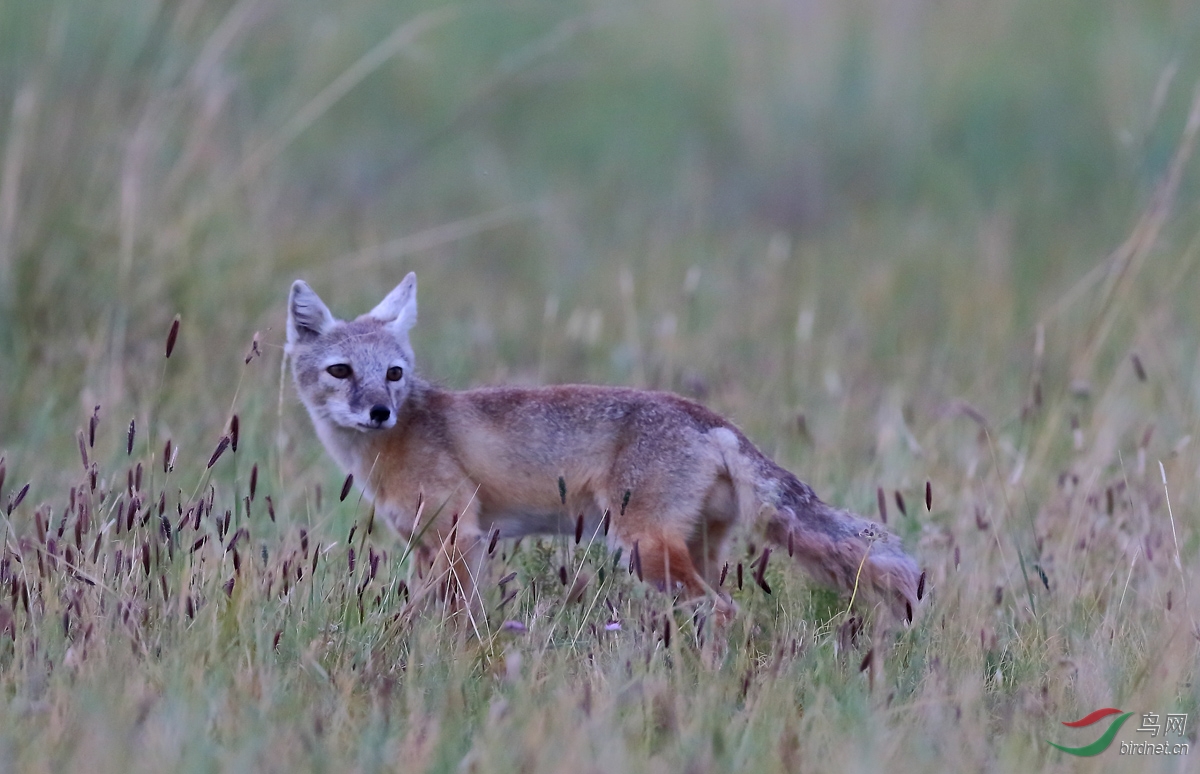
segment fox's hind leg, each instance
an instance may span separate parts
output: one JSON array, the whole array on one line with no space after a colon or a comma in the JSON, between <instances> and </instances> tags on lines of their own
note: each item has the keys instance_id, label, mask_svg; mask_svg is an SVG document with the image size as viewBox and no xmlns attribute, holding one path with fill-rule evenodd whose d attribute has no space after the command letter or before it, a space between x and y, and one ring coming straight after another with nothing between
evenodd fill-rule
<instances>
[{"instance_id":1,"label":"fox's hind leg","mask_svg":"<svg viewBox=\"0 0 1200 774\"><path fill-rule=\"evenodd\" d=\"M738 608L722 587L723 575L726 569L726 546L737 521L738 509L734 491L729 477L721 476L716 479L707 492L700 512L700 519L688 541L688 551L714 598L714 610L718 624L726 624L734 618Z\"/></svg>"},{"instance_id":2,"label":"fox's hind leg","mask_svg":"<svg viewBox=\"0 0 1200 774\"><path fill-rule=\"evenodd\" d=\"M686 598L702 596L708 591L692 560L687 544L681 538L659 534L642 534L631 542L631 564L634 571L646 582L667 593L681 592Z\"/></svg>"},{"instance_id":3,"label":"fox's hind leg","mask_svg":"<svg viewBox=\"0 0 1200 774\"><path fill-rule=\"evenodd\" d=\"M686 598L699 597L707 594L707 588L695 565L688 541L699 507L699 497L673 497L669 488L642 486L628 488L612 524L617 541L629 553L629 568L643 580L672 595L681 593ZM636 487L637 493L630 501L630 493Z\"/></svg>"},{"instance_id":4,"label":"fox's hind leg","mask_svg":"<svg viewBox=\"0 0 1200 774\"><path fill-rule=\"evenodd\" d=\"M700 510L700 520L687 542L690 555L700 574L713 590L719 590L721 577L725 562L725 548L737 518L737 503L731 480L726 476L721 476L714 481L707 492Z\"/></svg>"},{"instance_id":5,"label":"fox's hind leg","mask_svg":"<svg viewBox=\"0 0 1200 774\"><path fill-rule=\"evenodd\" d=\"M628 544L630 551L630 569L644 581L667 593L688 601L702 599L712 595L714 604L714 612L719 620L726 621L736 615L736 608L731 602L712 590L696 567L693 558L692 547L682 537L661 531L648 530L631 533L623 537L622 542Z\"/></svg>"},{"instance_id":6,"label":"fox's hind leg","mask_svg":"<svg viewBox=\"0 0 1200 774\"><path fill-rule=\"evenodd\" d=\"M623 492L619 512L612 517L617 540L632 556L634 570L647 582L672 595L687 601L711 597L718 620L732 618L737 609L715 590L724 544L737 510L729 478L721 448L699 442L693 430L673 432L669 427L641 433L615 459L607 488L610 493Z\"/></svg>"}]
</instances>

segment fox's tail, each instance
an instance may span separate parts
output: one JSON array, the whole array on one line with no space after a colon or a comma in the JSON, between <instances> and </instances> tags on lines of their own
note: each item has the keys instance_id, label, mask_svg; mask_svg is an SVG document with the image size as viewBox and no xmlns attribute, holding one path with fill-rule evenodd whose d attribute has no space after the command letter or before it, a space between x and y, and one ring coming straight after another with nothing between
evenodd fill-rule
<instances>
[{"instance_id":1,"label":"fox's tail","mask_svg":"<svg viewBox=\"0 0 1200 774\"><path fill-rule=\"evenodd\" d=\"M914 608L923 595L924 578L916 563L903 549L899 540L882 527L851 512L833 507L821 501L810 488L791 473L763 457L759 464L759 512L768 539L789 551L816 580L853 595L875 597L885 601L896 616L911 622Z\"/></svg>"}]
</instances>

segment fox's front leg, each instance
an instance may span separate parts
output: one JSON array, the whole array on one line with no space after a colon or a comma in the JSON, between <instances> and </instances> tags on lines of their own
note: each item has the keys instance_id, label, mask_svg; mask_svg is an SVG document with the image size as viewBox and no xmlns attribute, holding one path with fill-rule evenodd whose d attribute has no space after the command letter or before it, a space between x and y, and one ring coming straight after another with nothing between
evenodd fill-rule
<instances>
[{"instance_id":1,"label":"fox's front leg","mask_svg":"<svg viewBox=\"0 0 1200 774\"><path fill-rule=\"evenodd\" d=\"M476 629L484 626L485 608L479 588L486 561L486 538L479 528L477 515L473 509L468 511L466 518L452 518L448 529L438 531L433 548L435 555L430 582L434 584L448 611L454 614L463 611Z\"/></svg>"}]
</instances>

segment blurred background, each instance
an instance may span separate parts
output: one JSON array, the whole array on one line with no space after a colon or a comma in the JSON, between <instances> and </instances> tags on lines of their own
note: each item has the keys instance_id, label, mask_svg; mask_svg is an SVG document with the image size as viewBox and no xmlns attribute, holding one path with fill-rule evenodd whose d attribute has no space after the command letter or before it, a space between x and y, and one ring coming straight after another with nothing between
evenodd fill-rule
<instances>
[{"instance_id":1,"label":"blurred background","mask_svg":"<svg viewBox=\"0 0 1200 774\"><path fill-rule=\"evenodd\" d=\"M27 464L74 455L73 433L100 403L109 417L154 417L151 438L211 444L234 409L278 432L263 441L288 450L294 435L310 462L321 454L277 369L289 281L305 277L341 317L365 312L410 269L420 276L421 321L413 336L424 374L456 388L491 382L593 381L680 390L734 416L763 445L792 459L816 449L836 482L845 462L890 449L919 451L919 431L965 400L997 425L1019 420L1036 367L1039 396L1064 395L1096 374L1071 372L1069 360L1091 339L1105 291L1104 259L1132 233L1178 149L1200 69L1200 4L1183 0L970 0L536 1L462 3L284 0L112 0L104 3L4 1L0 12L0 448ZM1188 245L1198 226L1196 170L1185 166L1136 286L1121 290L1134 312L1113 320L1092 360L1111 371L1138 345L1147 369L1177 378L1171 409L1181 421L1196 412L1197 282ZM183 320L178 353L164 365L163 340L175 313ZM264 358L242 365L257 331ZM1034 357L1039 322L1045 335L1044 355Z\"/></svg>"},{"instance_id":2,"label":"blurred background","mask_svg":"<svg viewBox=\"0 0 1200 774\"><path fill-rule=\"evenodd\" d=\"M1045 740L1073 743L1059 723L1107 705L1158 713L1200 714L1191 569L1200 565L1200 186L1200 2L1188 0L524 0L448 3L388 0L0 0L0 543L0 770L284 770L372 770L384 761L469 771L650 770L797 770L797 754L833 770L1042 770L1060 761ZM914 626L859 643L847 600L785 580L785 560L773 560L770 598L747 582L723 669L692 655L690 615L680 611L672 650L664 601L613 568L616 605L562 606L567 567L606 566L552 540L500 547L500 564L520 571L518 602L493 608L531 630L492 641L527 664L453 644L437 615L401 625L400 580L415 577L357 495L346 496L281 366L288 286L303 277L342 318L368 311L412 269L419 275L420 320L412 335L420 370L446 387L583 381L675 390L733 418L760 447L834 503L885 521L928 574L929 597ZM85 560L85 513L104 518ZM182 323L169 360L164 345L176 314ZM222 444L237 415L241 444ZM628 627L609 637L608 610ZM751 535L730 556L756 553Z\"/></svg>"}]
</instances>

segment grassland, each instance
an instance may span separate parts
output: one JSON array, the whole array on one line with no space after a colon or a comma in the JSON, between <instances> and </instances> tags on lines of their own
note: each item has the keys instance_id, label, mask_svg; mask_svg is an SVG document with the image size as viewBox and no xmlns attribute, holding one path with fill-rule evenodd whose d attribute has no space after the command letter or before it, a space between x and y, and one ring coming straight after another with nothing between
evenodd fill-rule
<instances>
[{"instance_id":1,"label":"grassland","mask_svg":"<svg viewBox=\"0 0 1200 774\"><path fill-rule=\"evenodd\" d=\"M1059 725L1108 705L1137 713L1117 739L1138 742L1138 714L1186 713L1193 748L1200 712L1196 681L1200 370L1200 183L1193 154L1200 61L1200 10L1188 3L1003 0L894 3L526 2L468 5L350 2L2 3L0 8L0 771L826 771L1191 770L1191 758L1067 757L1046 743L1087 744L1096 734ZM440 611L406 606L416 570L324 455L280 368L286 286L302 275L345 317L367 309L409 269L421 276L422 319L413 336L423 372L449 385L584 381L675 389L725 413L830 501L882 516L928 570L929 599L910 628L851 610L775 558L767 568L770 596L750 582L732 592L743 613L721 636L631 578L602 548L559 539L498 546L483 631L469 638ZM749 566L757 537L745 535L735 552ZM559 576L589 580L576 602Z\"/></svg>"}]
</instances>

